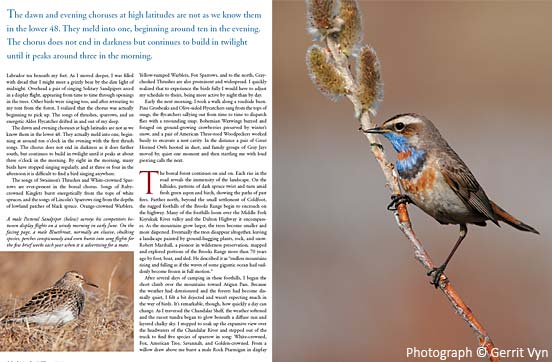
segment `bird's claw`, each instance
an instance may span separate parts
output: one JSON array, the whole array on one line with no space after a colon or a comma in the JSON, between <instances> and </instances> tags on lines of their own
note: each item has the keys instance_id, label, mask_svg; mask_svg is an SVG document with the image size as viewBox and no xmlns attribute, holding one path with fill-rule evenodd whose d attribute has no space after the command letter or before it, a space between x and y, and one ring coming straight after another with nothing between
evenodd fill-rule
<instances>
[{"instance_id":1,"label":"bird's claw","mask_svg":"<svg viewBox=\"0 0 552 362\"><path fill-rule=\"evenodd\" d=\"M371 148L372 147L377 147L382 153L384 150L383 145L382 145L379 143L370 143Z\"/></svg>"},{"instance_id":2,"label":"bird's claw","mask_svg":"<svg viewBox=\"0 0 552 362\"><path fill-rule=\"evenodd\" d=\"M440 265L442 266L432 268L431 270L427 272L427 275L430 276L433 274L433 279L429 282L437 289L439 286L440 278L443 273L445 269L446 265Z\"/></svg>"},{"instance_id":3,"label":"bird's claw","mask_svg":"<svg viewBox=\"0 0 552 362\"><path fill-rule=\"evenodd\" d=\"M391 201L387 207L388 211L396 211L398 206L398 205L402 204L413 203L412 199L407 195L403 194L396 195L396 194L391 196L392 201Z\"/></svg>"}]
</instances>

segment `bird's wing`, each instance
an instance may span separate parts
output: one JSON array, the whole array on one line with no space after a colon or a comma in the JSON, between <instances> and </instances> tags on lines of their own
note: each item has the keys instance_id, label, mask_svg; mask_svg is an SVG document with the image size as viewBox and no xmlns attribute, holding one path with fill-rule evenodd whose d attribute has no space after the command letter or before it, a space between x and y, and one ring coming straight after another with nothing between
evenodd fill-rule
<instances>
[{"instance_id":1,"label":"bird's wing","mask_svg":"<svg viewBox=\"0 0 552 362\"><path fill-rule=\"evenodd\" d=\"M467 206L477 211L498 225L498 222L490 201L481 187L469 169L458 156L455 154L443 162L440 168L443 175L446 181L451 188L463 201Z\"/></svg>"},{"instance_id":2,"label":"bird's wing","mask_svg":"<svg viewBox=\"0 0 552 362\"><path fill-rule=\"evenodd\" d=\"M50 288L37 293L26 303L14 312L14 317L23 317L35 314L38 312L41 312L45 310L49 310L53 307L56 307L58 303L66 298L62 295L69 293L69 291L67 290L56 288Z\"/></svg>"}]
</instances>

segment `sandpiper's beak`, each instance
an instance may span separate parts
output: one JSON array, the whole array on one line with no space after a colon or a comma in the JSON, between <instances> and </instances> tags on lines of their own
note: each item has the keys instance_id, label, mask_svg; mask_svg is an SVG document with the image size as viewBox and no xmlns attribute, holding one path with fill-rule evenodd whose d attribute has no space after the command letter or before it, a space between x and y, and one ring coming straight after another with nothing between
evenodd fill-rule
<instances>
[{"instance_id":1,"label":"sandpiper's beak","mask_svg":"<svg viewBox=\"0 0 552 362\"><path fill-rule=\"evenodd\" d=\"M98 285L91 283L87 281L86 284L93 287L98 288L99 288Z\"/></svg>"},{"instance_id":2,"label":"sandpiper's beak","mask_svg":"<svg viewBox=\"0 0 552 362\"><path fill-rule=\"evenodd\" d=\"M389 130L385 128L379 127L374 127L376 128L366 129L368 130L363 130L364 133L370 133L381 134L389 132Z\"/></svg>"}]
</instances>

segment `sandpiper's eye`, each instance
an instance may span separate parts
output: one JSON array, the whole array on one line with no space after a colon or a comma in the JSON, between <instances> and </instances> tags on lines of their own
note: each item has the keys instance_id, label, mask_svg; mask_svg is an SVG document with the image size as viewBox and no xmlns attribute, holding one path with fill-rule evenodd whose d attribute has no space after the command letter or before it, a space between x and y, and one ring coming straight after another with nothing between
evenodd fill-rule
<instances>
[{"instance_id":1,"label":"sandpiper's eye","mask_svg":"<svg viewBox=\"0 0 552 362\"><path fill-rule=\"evenodd\" d=\"M394 127L396 131L400 131L404 130L405 126L404 123L400 122L399 122L395 124Z\"/></svg>"}]
</instances>

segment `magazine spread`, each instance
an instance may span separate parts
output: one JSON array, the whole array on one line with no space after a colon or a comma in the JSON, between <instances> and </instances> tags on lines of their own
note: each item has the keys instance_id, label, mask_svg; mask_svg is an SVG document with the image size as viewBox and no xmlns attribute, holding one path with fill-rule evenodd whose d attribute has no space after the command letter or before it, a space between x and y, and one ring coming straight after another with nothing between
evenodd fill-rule
<instances>
[{"instance_id":1,"label":"magazine spread","mask_svg":"<svg viewBox=\"0 0 552 362\"><path fill-rule=\"evenodd\" d=\"M12 360L71 361L76 358L71 352L93 351L141 353L165 352L163 360L224 361L270 361L272 350L272 158L271 49L272 27L271 1L132 1L93 2L77 1L6 1L1 4L2 27L1 88L2 110L1 165L4 190L1 201L2 259L7 279L15 281L2 289L2 321L9 324L10 342L2 346ZM28 356L25 351L51 351L55 353ZM122 358L118 353L107 353L103 358L114 360ZM91 361L96 355L84 353L77 358Z\"/></svg>"},{"instance_id":2,"label":"magazine spread","mask_svg":"<svg viewBox=\"0 0 552 362\"><path fill-rule=\"evenodd\" d=\"M192 0L170 1L0 0L0 175L3 184L0 203L0 362L146 361L239 362L474 361L550 361L551 233L548 217L552 82L552 2L392 1L328 0Z\"/></svg>"}]
</instances>

